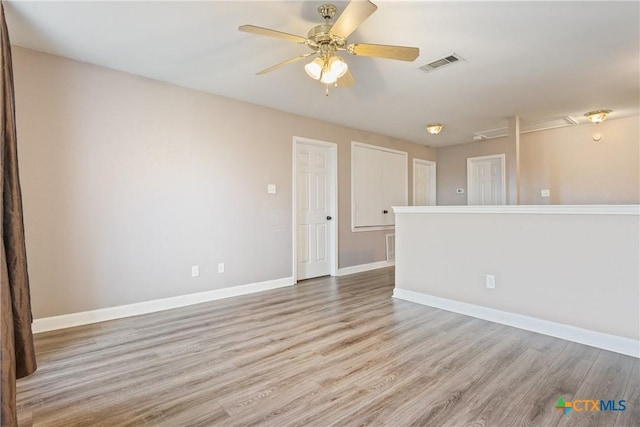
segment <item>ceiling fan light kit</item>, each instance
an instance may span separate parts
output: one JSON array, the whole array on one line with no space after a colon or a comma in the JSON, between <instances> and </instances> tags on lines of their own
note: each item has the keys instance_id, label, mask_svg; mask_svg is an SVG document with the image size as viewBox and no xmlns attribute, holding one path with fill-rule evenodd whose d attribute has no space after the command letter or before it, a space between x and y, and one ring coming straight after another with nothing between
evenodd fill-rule
<instances>
[{"instance_id":1,"label":"ceiling fan light kit","mask_svg":"<svg viewBox=\"0 0 640 427\"><path fill-rule=\"evenodd\" d=\"M338 79L344 76L348 70L348 66L340 56L332 56L327 59L318 57L309 63L304 67L307 74L315 80L319 80L324 84L332 84L336 83Z\"/></svg>"},{"instance_id":2,"label":"ceiling fan light kit","mask_svg":"<svg viewBox=\"0 0 640 427\"><path fill-rule=\"evenodd\" d=\"M326 85L333 84L337 87L348 87L354 84L354 80L344 59L335 54L339 51L344 51L355 56L364 56L409 61L413 61L419 56L419 49L415 47L397 46L359 43L355 44L347 44L347 37L377 9L376 5L367 0L354 0L349 2L342 13L332 25L329 21L337 12L337 7L331 4L325 4L318 7L318 14L325 20L324 24L317 25L310 29L306 38L304 37L252 25L243 25L238 28L239 31L265 36L273 37L306 45L314 51L285 61L263 70L256 74L264 74L307 57L317 55L312 61L305 65L304 69L310 77Z\"/></svg>"}]
</instances>

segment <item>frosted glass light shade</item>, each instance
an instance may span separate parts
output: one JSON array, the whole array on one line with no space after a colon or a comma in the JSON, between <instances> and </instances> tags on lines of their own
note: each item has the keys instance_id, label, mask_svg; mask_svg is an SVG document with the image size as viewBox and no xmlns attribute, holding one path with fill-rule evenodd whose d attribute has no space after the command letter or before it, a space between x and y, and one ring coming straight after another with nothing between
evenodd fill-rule
<instances>
[{"instance_id":1,"label":"frosted glass light shade","mask_svg":"<svg viewBox=\"0 0 640 427\"><path fill-rule=\"evenodd\" d=\"M329 60L329 67L332 73L338 78L342 77L346 73L348 69L347 65L341 57L335 56Z\"/></svg>"},{"instance_id":2,"label":"frosted glass light shade","mask_svg":"<svg viewBox=\"0 0 640 427\"><path fill-rule=\"evenodd\" d=\"M323 61L319 58L315 58L314 60L309 63L304 67L307 74L312 78L316 80L320 79L322 73L323 67Z\"/></svg>"},{"instance_id":3,"label":"frosted glass light shade","mask_svg":"<svg viewBox=\"0 0 640 427\"><path fill-rule=\"evenodd\" d=\"M336 82L337 78L336 74L331 71L331 69L327 63L323 68L322 75L321 74L320 82L324 84L332 84Z\"/></svg>"}]
</instances>

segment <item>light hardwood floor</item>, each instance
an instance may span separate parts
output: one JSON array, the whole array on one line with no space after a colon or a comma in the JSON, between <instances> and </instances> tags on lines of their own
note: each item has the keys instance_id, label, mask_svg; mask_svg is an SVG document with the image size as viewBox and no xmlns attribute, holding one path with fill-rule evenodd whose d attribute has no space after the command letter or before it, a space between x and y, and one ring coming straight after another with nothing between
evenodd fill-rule
<instances>
[{"instance_id":1,"label":"light hardwood floor","mask_svg":"<svg viewBox=\"0 0 640 427\"><path fill-rule=\"evenodd\" d=\"M301 282L296 286L157 313L35 335L39 368L34 375L18 381L18 411L20 426L115 426L138 425L185 426L233 425L298 426L420 425L429 426L500 426L527 425L632 426L640 424L640 376L638 359L391 298L394 275L392 268L337 278L322 278ZM566 416L553 407L560 396L566 399L626 399L626 412L569 412Z\"/></svg>"}]
</instances>

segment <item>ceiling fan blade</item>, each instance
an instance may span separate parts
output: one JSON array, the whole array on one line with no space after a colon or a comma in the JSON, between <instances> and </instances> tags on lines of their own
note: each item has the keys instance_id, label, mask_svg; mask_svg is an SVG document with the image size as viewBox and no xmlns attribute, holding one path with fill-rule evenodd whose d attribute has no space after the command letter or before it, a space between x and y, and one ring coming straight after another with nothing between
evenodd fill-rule
<instances>
[{"instance_id":1,"label":"ceiling fan blade","mask_svg":"<svg viewBox=\"0 0 640 427\"><path fill-rule=\"evenodd\" d=\"M346 7L333 26L330 31L334 35L343 38L347 38L352 32L374 12L376 11L377 6L368 0L352 0Z\"/></svg>"},{"instance_id":2,"label":"ceiling fan blade","mask_svg":"<svg viewBox=\"0 0 640 427\"><path fill-rule=\"evenodd\" d=\"M260 35L278 38L302 44L306 43L306 38L288 33L278 31L252 25L243 25L238 27L239 31Z\"/></svg>"},{"instance_id":3,"label":"ceiling fan blade","mask_svg":"<svg viewBox=\"0 0 640 427\"><path fill-rule=\"evenodd\" d=\"M352 44L348 46L347 51L352 54L362 56L374 57L408 61L414 61L419 55L419 48L411 47L387 45L383 45L361 43L357 44Z\"/></svg>"},{"instance_id":4,"label":"ceiling fan blade","mask_svg":"<svg viewBox=\"0 0 640 427\"><path fill-rule=\"evenodd\" d=\"M275 70L279 68L295 62L302 59L312 55L316 55L316 52L312 52L310 53L304 54L297 57L292 58L270 67L256 73L256 75L261 75Z\"/></svg>"},{"instance_id":5,"label":"ceiling fan blade","mask_svg":"<svg viewBox=\"0 0 640 427\"><path fill-rule=\"evenodd\" d=\"M355 82L355 80L352 74L348 69L347 72L341 77L337 80L337 87L341 88L345 88L353 86Z\"/></svg>"}]
</instances>

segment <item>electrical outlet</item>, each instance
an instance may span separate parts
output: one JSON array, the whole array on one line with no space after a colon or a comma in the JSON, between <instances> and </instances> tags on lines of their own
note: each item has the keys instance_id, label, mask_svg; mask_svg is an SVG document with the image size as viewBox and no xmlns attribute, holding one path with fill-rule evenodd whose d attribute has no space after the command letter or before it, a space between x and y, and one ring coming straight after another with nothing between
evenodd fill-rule
<instances>
[{"instance_id":1,"label":"electrical outlet","mask_svg":"<svg viewBox=\"0 0 640 427\"><path fill-rule=\"evenodd\" d=\"M550 190L548 189L542 189L541 192L541 197L546 198L550 197Z\"/></svg>"},{"instance_id":2,"label":"electrical outlet","mask_svg":"<svg viewBox=\"0 0 640 427\"><path fill-rule=\"evenodd\" d=\"M486 277L486 287L489 289L495 289L495 275L491 275L487 274Z\"/></svg>"},{"instance_id":3,"label":"electrical outlet","mask_svg":"<svg viewBox=\"0 0 640 427\"><path fill-rule=\"evenodd\" d=\"M191 276L194 277L198 277L199 275L199 266L197 265L193 265L191 268Z\"/></svg>"},{"instance_id":4,"label":"electrical outlet","mask_svg":"<svg viewBox=\"0 0 640 427\"><path fill-rule=\"evenodd\" d=\"M218 273L224 273L225 269L225 264L223 263L219 263L218 266Z\"/></svg>"}]
</instances>

